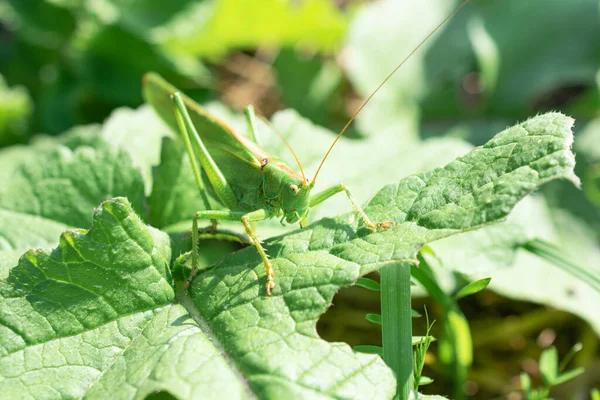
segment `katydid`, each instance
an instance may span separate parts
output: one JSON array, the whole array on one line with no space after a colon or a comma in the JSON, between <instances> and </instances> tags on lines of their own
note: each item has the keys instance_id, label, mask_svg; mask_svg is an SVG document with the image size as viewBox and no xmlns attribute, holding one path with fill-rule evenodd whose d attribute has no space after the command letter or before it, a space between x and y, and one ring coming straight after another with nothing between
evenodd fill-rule
<instances>
[{"instance_id":1,"label":"katydid","mask_svg":"<svg viewBox=\"0 0 600 400\"><path fill-rule=\"evenodd\" d=\"M266 268L267 281L265 285L268 296L275 285L272 264L259 240L253 222L280 216L282 223L302 225L310 209L337 193L345 192L353 206L368 227L373 229L390 227L391 222L374 223L366 215L348 188L342 184L337 185L316 194L311 194L317 175L309 182L299 162L300 173L296 173L280 159L265 152L252 139L256 134L256 117L251 106L245 110L251 138L240 135L224 123L209 115L195 103L183 95L157 75L150 72L144 79L145 100L153 104L163 119L173 127L177 126L182 135L198 185L202 188L206 187L228 210L203 210L196 213L193 224L193 244L197 239L197 219L241 221L247 233L257 250ZM197 266L194 248L192 254L193 275ZM166 101L172 102L174 112L167 113ZM188 108L192 110L194 119L189 115ZM200 165L205 175L200 174ZM206 198L206 208L210 208Z\"/></svg>"},{"instance_id":2,"label":"katydid","mask_svg":"<svg viewBox=\"0 0 600 400\"><path fill-rule=\"evenodd\" d=\"M273 266L256 234L255 222L279 216L281 224L298 224L302 227L311 208L340 192L345 192L354 210L369 229L384 229L394 225L392 221L372 222L345 184L338 184L315 194L311 193L319 173L334 146L358 114L375 94L414 53L446 22L470 0L465 0L454 12L441 23L401 62L365 101L350 119L335 139L323 158L312 180L307 179L302 167L292 148L284 141L292 153L301 172L294 172L285 162L261 149L256 141L257 133L256 116L252 107L248 106L245 113L248 127L248 136L241 135L224 122L209 114L201 107L155 73L148 73L144 78L144 98L151 104L166 123L181 133L206 210L196 212L192 225L192 273L186 284L186 290L197 272L197 261L198 219L212 220L213 225L218 221L240 221L259 254L266 270L266 292L269 296L275 286ZM207 191L228 210L212 210L208 201Z\"/></svg>"}]
</instances>

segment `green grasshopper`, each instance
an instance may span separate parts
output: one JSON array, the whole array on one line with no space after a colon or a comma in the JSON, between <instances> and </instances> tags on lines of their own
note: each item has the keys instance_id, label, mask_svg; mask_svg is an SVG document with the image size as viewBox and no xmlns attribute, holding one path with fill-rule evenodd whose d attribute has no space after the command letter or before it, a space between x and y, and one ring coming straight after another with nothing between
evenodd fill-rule
<instances>
[{"instance_id":1,"label":"green grasshopper","mask_svg":"<svg viewBox=\"0 0 600 400\"><path fill-rule=\"evenodd\" d=\"M376 93L391 77L434 33L470 0L466 0L456 10L430 33L388 76L366 100L350 119L335 139L323 158L312 180L308 180L297 157L289 144L282 138L292 153L301 172L294 172L285 162L261 149L257 142L257 121L253 108L248 106L245 112L248 128L248 137L241 135L224 122L209 114L201 107L155 73L148 73L144 78L144 97L172 129L180 131L206 209L195 214L192 225L192 272L186 284L186 290L196 274L198 266L197 244L198 238L198 219L212 220L214 227L217 221L240 221L259 254L265 267L267 280L265 286L267 295L271 295L271 291L275 286L273 267L256 233L255 222L279 216L281 224L299 224L302 228L311 208L316 206L336 194L344 192L367 228L373 229L388 228L393 225L392 221L374 222L368 217L349 189L342 183L313 194L312 192L321 169L334 146L358 114ZM228 210L211 210L205 187Z\"/></svg>"},{"instance_id":2,"label":"green grasshopper","mask_svg":"<svg viewBox=\"0 0 600 400\"><path fill-rule=\"evenodd\" d=\"M144 79L144 94L147 101L152 104L166 122L180 131L192 164L197 183L205 195L205 181L209 190L228 210L203 210L196 213L193 220L193 244L197 239L197 219L241 221L247 234L256 248L266 268L267 281L265 285L268 296L275 286L273 267L257 236L254 222L279 216L282 223L294 224L298 222L302 226L311 208L340 192L345 192L353 206L368 227L373 229L389 227L393 222L373 223L364 212L348 188L341 183L312 195L320 167L311 182L307 179L299 162L300 174L294 171L280 159L262 150L255 141L257 126L256 116L251 106L246 108L249 138L240 134L223 122L208 114L198 105L154 73L148 73ZM174 113L165 112L167 101L172 102ZM193 277L197 267L193 249L192 255ZM207 197L203 197L205 204L209 208ZM201 165L204 176L200 174ZM191 117L188 108L192 111Z\"/></svg>"}]
</instances>

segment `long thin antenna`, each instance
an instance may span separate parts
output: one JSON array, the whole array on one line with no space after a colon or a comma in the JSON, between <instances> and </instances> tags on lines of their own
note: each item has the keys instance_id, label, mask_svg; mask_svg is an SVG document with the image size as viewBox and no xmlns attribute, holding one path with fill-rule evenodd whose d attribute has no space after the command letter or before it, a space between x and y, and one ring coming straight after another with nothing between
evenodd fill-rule
<instances>
[{"instance_id":1,"label":"long thin antenna","mask_svg":"<svg viewBox=\"0 0 600 400\"><path fill-rule=\"evenodd\" d=\"M275 128L271 122L264 117L260 115L259 116L259 117L265 124L269 126L271 130L275 132L280 138L290 151L294 158L300 170L303 180L303 184L307 186L307 180L302 166L300 162L298 157L294 151L292 147L282 134L276 129Z\"/></svg>"},{"instance_id":2,"label":"long thin antenna","mask_svg":"<svg viewBox=\"0 0 600 400\"><path fill-rule=\"evenodd\" d=\"M351 117L337 136L323 158L312 181L313 185L326 159L339 139L344 133L357 116L375 95L387 82L422 46L426 42L447 22L463 8L471 0L465 0L434 29L409 53L368 97Z\"/></svg>"}]
</instances>

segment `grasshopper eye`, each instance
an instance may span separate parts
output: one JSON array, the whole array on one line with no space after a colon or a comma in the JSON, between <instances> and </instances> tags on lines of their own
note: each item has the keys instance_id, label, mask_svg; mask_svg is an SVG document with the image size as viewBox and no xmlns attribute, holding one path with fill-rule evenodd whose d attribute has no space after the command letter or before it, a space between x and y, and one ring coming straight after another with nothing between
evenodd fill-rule
<instances>
[{"instance_id":1,"label":"grasshopper eye","mask_svg":"<svg viewBox=\"0 0 600 400\"><path fill-rule=\"evenodd\" d=\"M291 190L294 194L298 194L299 190L298 186L294 184L291 184L289 188L290 188L290 192Z\"/></svg>"}]
</instances>

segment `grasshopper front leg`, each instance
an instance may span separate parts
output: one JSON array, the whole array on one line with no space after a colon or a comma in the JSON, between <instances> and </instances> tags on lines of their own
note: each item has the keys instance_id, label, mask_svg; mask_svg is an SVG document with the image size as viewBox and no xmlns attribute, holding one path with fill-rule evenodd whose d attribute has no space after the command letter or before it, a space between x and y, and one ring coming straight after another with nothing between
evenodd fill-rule
<instances>
[{"instance_id":1,"label":"grasshopper front leg","mask_svg":"<svg viewBox=\"0 0 600 400\"><path fill-rule=\"evenodd\" d=\"M231 211L218 211L212 210L198 211L193 220L192 235L193 239L192 258L192 271L185 285L186 292L198 271L198 263L197 246L198 234L197 223L198 219L237 221L241 221L245 228L246 232L251 239L263 262L266 270L267 280L265 287L268 295L271 295L271 289L275 287L274 276L272 265L256 234L256 230L252 225L253 222L266 219L268 215L266 210L260 209L248 213Z\"/></svg>"},{"instance_id":2,"label":"grasshopper front leg","mask_svg":"<svg viewBox=\"0 0 600 400\"><path fill-rule=\"evenodd\" d=\"M377 223L373 223L356 200L350 190L343 184L338 184L315 194L316 195L311 196L310 203L311 208L321 203L336 194L341 192L345 192L354 209L360 216L367 227L372 229L383 228L388 228L396 223L388 221Z\"/></svg>"}]
</instances>

